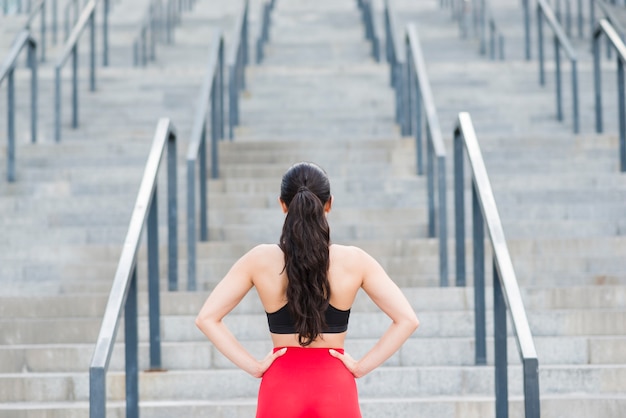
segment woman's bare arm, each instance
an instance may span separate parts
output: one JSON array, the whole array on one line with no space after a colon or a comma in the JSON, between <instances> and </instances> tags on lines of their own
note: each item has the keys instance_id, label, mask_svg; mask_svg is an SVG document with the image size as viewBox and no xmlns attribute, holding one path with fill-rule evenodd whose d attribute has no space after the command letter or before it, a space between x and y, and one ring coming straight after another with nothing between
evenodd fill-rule
<instances>
[{"instance_id":1,"label":"woman's bare arm","mask_svg":"<svg viewBox=\"0 0 626 418\"><path fill-rule=\"evenodd\" d=\"M255 377L261 377L275 359L286 351L282 350L270 354L264 359L260 361L256 360L241 344L230 331L223 321L224 317L233 310L253 286L253 275L258 257L263 257L263 249L257 246L237 261L208 297L195 320L196 326L202 331L218 350L238 367Z\"/></svg>"},{"instance_id":2,"label":"woman's bare arm","mask_svg":"<svg viewBox=\"0 0 626 418\"><path fill-rule=\"evenodd\" d=\"M419 326L419 321L413 309L404 295L398 287L391 279L377 261L364 251L357 249L359 262L363 267L363 277L362 288L377 306L391 318L392 324L369 352L358 361L354 360L348 355L343 355L334 350L330 350L332 355L342 360L355 377L362 377L376 368L393 355Z\"/></svg>"}]
</instances>

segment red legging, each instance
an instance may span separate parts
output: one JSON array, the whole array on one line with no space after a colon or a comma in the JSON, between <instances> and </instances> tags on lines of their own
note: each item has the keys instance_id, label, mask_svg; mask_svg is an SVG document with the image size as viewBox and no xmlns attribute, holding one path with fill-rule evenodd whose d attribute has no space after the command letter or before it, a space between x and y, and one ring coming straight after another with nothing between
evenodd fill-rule
<instances>
[{"instance_id":1,"label":"red legging","mask_svg":"<svg viewBox=\"0 0 626 418\"><path fill-rule=\"evenodd\" d=\"M260 385L256 418L361 418L356 383L353 376L345 367L341 361L331 356L328 348L312 348L288 347L285 354L277 358L269 369L265 372ZM344 349L335 349L342 353ZM283 347L278 347L273 350L278 350Z\"/></svg>"}]
</instances>

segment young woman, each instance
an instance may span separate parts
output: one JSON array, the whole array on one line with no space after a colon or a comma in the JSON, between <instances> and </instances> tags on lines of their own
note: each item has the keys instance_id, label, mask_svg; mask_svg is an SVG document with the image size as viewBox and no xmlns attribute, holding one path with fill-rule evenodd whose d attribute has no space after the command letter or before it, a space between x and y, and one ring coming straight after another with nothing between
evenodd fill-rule
<instances>
[{"instance_id":1,"label":"young woman","mask_svg":"<svg viewBox=\"0 0 626 418\"><path fill-rule=\"evenodd\" d=\"M255 247L237 261L209 296L196 319L196 324L221 353L246 372L261 379L256 418L278 418L331 417L352 418L361 417L355 379L366 375L394 354L419 325L416 314L401 291L374 259L360 248L331 244L326 214L331 210L332 199L328 177L320 167L311 163L297 163L283 175L279 203L286 215L279 244L266 244ZM274 350L260 361L254 358L226 327L222 320L252 288L256 289L266 312ZM356 360L343 350L351 307L359 289L363 289L379 308L391 318L392 322L388 329L366 355Z\"/></svg>"}]
</instances>

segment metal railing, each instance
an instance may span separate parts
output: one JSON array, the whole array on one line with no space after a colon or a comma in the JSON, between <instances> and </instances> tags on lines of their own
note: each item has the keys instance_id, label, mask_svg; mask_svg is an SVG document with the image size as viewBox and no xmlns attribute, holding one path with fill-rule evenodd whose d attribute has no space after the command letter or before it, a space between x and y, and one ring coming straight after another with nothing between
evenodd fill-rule
<instances>
[{"instance_id":1,"label":"metal railing","mask_svg":"<svg viewBox=\"0 0 626 418\"><path fill-rule=\"evenodd\" d=\"M493 9L489 0L455 0L455 4L452 5L452 17L458 21L460 36L463 38L468 38L470 31L470 24L473 28L472 32L479 40L479 51L481 55L486 55L489 46L489 55L490 59L495 60L497 56L500 60L504 60L505 37L499 26L493 13ZM443 1L440 6L444 7Z\"/></svg>"},{"instance_id":2,"label":"metal railing","mask_svg":"<svg viewBox=\"0 0 626 418\"><path fill-rule=\"evenodd\" d=\"M58 143L61 139L61 75L63 67L70 57L72 57L72 128L78 128L78 40L88 24L90 28L90 62L89 79L90 91L95 91L96 87L96 78L95 69L96 65L95 54L95 13L98 0L90 0L84 9L80 17L57 60L55 67L55 119L54 138Z\"/></svg>"},{"instance_id":3,"label":"metal railing","mask_svg":"<svg viewBox=\"0 0 626 418\"><path fill-rule=\"evenodd\" d=\"M163 39L162 30L160 23L163 18L163 6L161 0L150 0L145 16L141 21L138 33L133 43L133 62L134 66L146 66L148 62L156 59L156 42Z\"/></svg>"},{"instance_id":4,"label":"metal railing","mask_svg":"<svg viewBox=\"0 0 626 418\"><path fill-rule=\"evenodd\" d=\"M239 115L239 94L245 87L245 69L249 61L249 26L248 22L249 10L249 0L244 0L242 12L238 17L235 26L232 43L227 56L227 64L229 76L228 80L229 98L229 110L228 114L229 126L229 138L232 140L234 136L235 127L239 125L240 120Z\"/></svg>"},{"instance_id":5,"label":"metal railing","mask_svg":"<svg viewBox=\"0 0 626 418\"><path fill-rule=\"evenodd\" d=\"M372 56L378 63L381 59L380 46L380 42L376 25L375 12L374 12L371 0L357 0L357 5L361 11L363 23L364 23L366 39L372 43Z\"/></svg>"},{"instance_id":6,"label":"metal railing","mask_svg":"<svg viewBox=\"0 0 626 418\"><path fill-rule=\"evenodd\" d=\"M540 85L544 86L545 82L543 28L544 19L552 29L554 34L553 38L555 65L556 83L556 106L557 120L563 121L562 87L561 64L561 49L563 49L570 60L571 68L572 100L572 111L573 129L574 133L579 133L580 129L579 114L578 85L577 56L570 42L556 18L552 9L546 2L546 0L537 0L537 6L536 10L537 16L538 44L539 68L539 77Z\"/></svg>"},{"instance_id":7,"label":"metal railing","mask_svg":"<svg viewBox=\"0 0 626 418\"><path fill-rule=\"evenodd\" d=\"M416 162L418 174L424 174L422 144L424 131L426 135L426 162L428 226L428 237L439 237L439 256L440 286L448 286L447 223L446 184L446 151L421 47L416 28L414 24L408 24L404 38L406 59L403 67L404 75L402 79L403 87L399 89L402 93L402 111L404 115L401 120L405 125L401 131L406 134L415 136L416 144Z\"/></svg>"},{"instance_id":8,"label":"metal railing","mask_svg":"<svg viewBox=\"0 0 626 418\"><path fill-rule=\"evenodd\" d=\"M90 418L104 418L106 414L106 376L114 346L121 316L124 312L126 417L135 418L139 417L138 346L137 276L138 255L143 229L147 227L148 276L150 347L150 370L155 371L161 370L161 343L160 330L158 212L157 178L163 155L167 148L168 206L168 254L169 282L176 278L177 270L177 245L176 154L176 131L168 118L159 120L131 219L109 296L89 370L89 384Z\"/></svg>"},{"instance_id":9,"label":"metal railing","mask_svg":"<svg viewBox=\"0 0 626 418\"><path fill-rule=\"evenodd\" d=\"M30 8L28 17L24 26L24 29L30 32L33 21L40 15L40 38L39 42L40 56L40 61L45 63L46 57L46 33L47 29L46 24L46 0L40 0L34 7Z\"/></svg>"},{"instance_id":10,"label":"metal railing","mask_svg":"<svg viewBox=\"0 0 626 418\"><path fill-rule=\"evenodd\" d=\"M15 173L15 115L16 111L15 94L15 83L14 76L17 60L22 50L27 47L31 73L31 140L34 144L37 139L37 126L38 114L37 110L38 94L38 78L37 74L38 66L36 56L36 52L37 44L31 35L29 31L24 29L17 36L14 42L11 50L0 68L0 86L6 77L7 81L7 96L8 100L7 117L7 181L14 182L16 178Z\"/></svg>"},{"instance_id":11,"label":"metal railing","mask_svg":"<svg viewBox=\"0 0 626 418\"><path fill-rule=\"evenodd\" d=\"M623 19L626 18L626 9L622 9L623 18L621 20L617 13L616 2L614 1L611 3L604 0L590 0L591 30L592 38L595 31L598 21L603 18L607 20L621 37L622 41L626 41L626 29L622 23ZM610 44L610 40L606 39L606 53L607 59L611 59L613 49ZM595 9L596 5L601 12L602 17L596 18L596 13Z\"/></svg>"},{"instance_id":12,"label":"metal railing","mask_svg":"<svg viewBox=\"0 0 626 418\"><path fill-rule=\"evenodd\" d=\"M618 85L617 89L618 101L619 141L619 150L620 170L626 173L626 93L625 72L624 67L626 64L626 46L613 26L605 19L601 19L594 30L593 35L594 77L596 128L596 132L600 133L603 131L602 112L602 94L601 79L600 56L600 40L603 35L609 40L609 44L617 53L617 71Z\"/></svg>"},{"instance_id":13,"label":"metal railing","mask_svg":"<svg viewBox=\"0 0 626 418\"><path fill-rule=\"evenodd\" d=\"M407 26L404 39L406 59L403 59L400 45L396 40L396 21L389 0L384 0L385 42L386 58L390 66L391 84L395 90L396 120L403 136L414 136L416 151L416 175L424 175L423 158L423 130L427 134L427 191L428 237L439 237L439 276L441 286L448 286L448 270L446 188L445 160L446 154L438 118L416 28L413 24ZM422 108L423 108L427 125L423 126ZM434 201L437 194L438 208ZM435 194L435 183L438 189Z\"/></svg>"},{"instance_id":14,"label":"metal railing","mask_svg":"<svg viewBox=\"0 0 626 418\"><path fill-rule=\"evenodd\" d=\"M223 101L224 87L223 78L224 56L224 40L220 32L216 30L210 50L208 68L199 98L187 153L187 247L188 273L187 290L196 291L196 245L197 241L196 206L196 196L199 196L199 214L200 222L199 229L200 241L208 241L207 172L207 125L210 121L211 136L211 178L218 178L218 141L224 137L224 124ZM195 183L198 177L198 189Z\"/></svg>"},{"instance_id":15,"label":"metal railing","mask_svg":"<svg viewBox=\"0 0 626 418\"><path fill-rule=\"evenodd\" d=\"M70 35L71 28L73 28L80 16L81 7L85 5L86 1L81 4L80 0L69 0L65 6L63 15L64 19L64 40L68 39Z\"/></svg>"},{"instance_id":16,"label":"metal railing","mask_svg":"<svg viewBox=\"0 0 626 418\"><path fill-rule=\"evenodd\" d=\"M182 23L182 11L191 9L194 0L166 0L165 11L165 41L169 44L174 43L174 28L178 25Z\"/></svg>"},{"instance_id":17,"label":"metal railing","mask_svg":"<svg viewBox=\"0 0 626 418\"><path fill-rule=\"evenodd\" d=\"M475 24L478 28L480 40L480 46L479 50L481 55L485 55L489 50L489 56L491 60L495 60L496 56L500 60L505 60L505 38L504 34L497 23L491 4L488 0L480 0L478 8L475 8ZM478 1L474 0L474 4Z\"/></svg>"},{"instance_id":18,"label":"metal railing","mask_svg":"<svg viewBox=\"0 0 626 418\"><path fill-rule=\"evenodd\" d=\"M275 6L275 0L265 0L262 5L261 23L261 27L259 35L256 42L256 63L258 64L262 62L264 58L264 46L269 40L269 32L271 24L271 13ZM248 2L246 0L246 5L244 6L247 10L248 6Z\"/></svg>"},{"instance_id":19,"label":"metal railing","mask_svg":"<svg viewBox=\"0 0 626 418\"><path fill-rule=\"evenodd\" d=\"M457 285L465 285L465 252L464 149L468 158L472 182L473 255L474 267L475 349L475 363L480 366L487 363L486 349L485 262L485 227L487 231L493 252L493 292L494 304L493 311L494 337L496 418L508 417L507 322L507 306L509 310L511 321L523 368L525 418L540 418L540 397L538 371L539 365L533 338L528 321L495 200L471 118L468 113L460 113L454 132L454 177Z\"/></svg>"}]
</instances>

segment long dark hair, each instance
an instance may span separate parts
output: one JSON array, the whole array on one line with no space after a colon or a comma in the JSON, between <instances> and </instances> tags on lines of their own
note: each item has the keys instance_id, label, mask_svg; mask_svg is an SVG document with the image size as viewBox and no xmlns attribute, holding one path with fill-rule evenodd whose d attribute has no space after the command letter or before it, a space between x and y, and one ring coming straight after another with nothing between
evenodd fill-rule
<instances>
[{"instance_id":1,"label":"long dark hair","mask_svg":"<svg viewBox=\"0 0 626 418\"><path fill-rule=\"evenodd\" d=\"M293 318L300 346L310 345L322 332L325 326L325 312L328 306L330 297L330 286L328 278L329 260L330 231L323 206L331 199L329 179L323 169L313 163L303 162L294 165L284 174L281 184L281 199L288 208L279 245L284 253L285 265L284 269L288 278L287 295L288 305Z\"/></svg>"}]
</instances>

